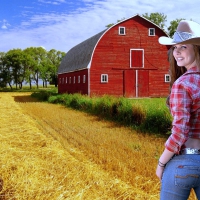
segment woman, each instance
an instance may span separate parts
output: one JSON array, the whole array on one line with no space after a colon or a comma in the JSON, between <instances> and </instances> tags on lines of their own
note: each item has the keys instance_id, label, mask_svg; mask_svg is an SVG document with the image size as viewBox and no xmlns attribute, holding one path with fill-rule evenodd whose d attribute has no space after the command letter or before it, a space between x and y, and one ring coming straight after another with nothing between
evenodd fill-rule
<instances>
[{"instance_id":1,"label":"woman","mask_svg":"<svg viewBox=\"0 0 200 200\"><path fill-rule=\"evenodd\" d=\"M159 38L159 43L165 45L172 45L172 49L169 54L170 68L173 83L169 99L169 107L173 118L171 134L165 144L165 149L159 159L156 174L162 183L160 197L161 200L187 200L190 194L191 189L193 188L199 200L200 198L200 45L200 25L192 21L182 20L179 24L173 38L163 37ZM183 70L175 70L180 66ZM180 74L174 74L178 72Z\"/></svg>"}]
</instances>

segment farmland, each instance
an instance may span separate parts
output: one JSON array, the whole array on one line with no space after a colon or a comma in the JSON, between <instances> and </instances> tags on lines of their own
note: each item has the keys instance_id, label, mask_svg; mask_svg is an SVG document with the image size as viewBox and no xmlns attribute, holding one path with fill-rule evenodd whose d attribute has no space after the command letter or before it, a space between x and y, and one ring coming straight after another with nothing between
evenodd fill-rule
<instances>
[{"instance_id":1,"label":"farmland","mask_svg":"<svg viewBox=\"0 0 200 200\"><path fill-rule=\"evenodd\" d=\"M46 200L65 200L96 199L100 200L115 199L153 200L159 199L159 191L160 183L155 174L155 170L159 156L163 150L164 138L160 138L155 135L141 134L128 127L121 126L113 122L108 122L97 116L93 116L86 113L70 109L63 106L40 102L35 99L30 97L30 93L0 93L0 115L1 119L0 126L0 148L1 152L0 157L0 176L3 181L3 188L0 193L1 199ZM189 199L196 199L192 193Z\"/></svg>"}]
</instances>

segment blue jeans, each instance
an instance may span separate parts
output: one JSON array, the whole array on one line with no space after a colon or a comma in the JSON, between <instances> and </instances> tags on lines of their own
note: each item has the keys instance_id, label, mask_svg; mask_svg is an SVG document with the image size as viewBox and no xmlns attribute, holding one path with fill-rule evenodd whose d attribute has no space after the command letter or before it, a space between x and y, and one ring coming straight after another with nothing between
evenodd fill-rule
<instances>
[{"instance_id":1,"label":"blue jeans","mask_svg":"<svg viewBox=\"0 0 200 200\"><path fill-rule=\"evenodd\" d=\"M174 156L167 164L164 170L162 181L160 197L160 200L187 200L190 194L191 189L193 188L195 192L198 199L200 200L200 155L177 155L179 156Z\"/></svg>"}]
</instances>

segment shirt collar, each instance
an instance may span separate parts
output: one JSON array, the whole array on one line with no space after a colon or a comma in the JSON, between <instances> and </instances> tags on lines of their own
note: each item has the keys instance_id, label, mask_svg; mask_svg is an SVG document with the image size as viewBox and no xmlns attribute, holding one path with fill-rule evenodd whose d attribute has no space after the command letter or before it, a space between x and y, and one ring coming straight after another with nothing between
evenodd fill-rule
<instances>
[{"instance_id":1,"label":"shirt collar","mask_svg":"<svg viewBox=\"0 0 200 200\"><path fill-rule=\"evenodd\" d=\"M185 73L198 72L199 72L199 70L197 66L195 66L193 67L186 71L188 72Z\"/></svg>"}]
</instances>

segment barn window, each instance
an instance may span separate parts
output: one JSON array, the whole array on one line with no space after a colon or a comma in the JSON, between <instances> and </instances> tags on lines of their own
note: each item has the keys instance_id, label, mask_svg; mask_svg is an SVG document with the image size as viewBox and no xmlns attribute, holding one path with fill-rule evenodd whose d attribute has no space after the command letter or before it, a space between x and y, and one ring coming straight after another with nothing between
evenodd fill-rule
<instances>
[{"instance_id":1,"label":"barn window","mask_svg":"<svg viewBox=\"0 0 200 200\"><path fill-rule=\"evenodd\" d=\"M155 36L155 28L149 28L149 36Z\"/></svg>"},{"instance_id":2,"label":"barn window","mask_svg":"<svg viewBox=\"0 0 200 200\"><path fill-rule=\"evenodd\" d=\"M59 78L59 82L61 85L61 78Z\"/></svg>"},{"instance_id":3,"label":"barn window","mask_svg":"<svg viewBox=\"0 0 200 200\"><path fill-rule=\"evenodd\" d=\"M108 75L106 74L101 74L101 83L107 83L108 81Z\"/></svg>"},{"instance_id":4,"label":"barn window","mask_svg":"<svg viewBox=\"0 0 200 200\"><path fill-rule=\"evenodd\" d=\"M119 35L125 35L125 27L119 27Z\"/></svg>"},{"instance_id":5,"label":"barn window","mask_svg":"<svg viewBox=\"0 0 200 200\"><path fill-rule=\"evenodd\" d=\"M78 76L78 83L80 83L80 76Z\"/></svg>"},{"instance_id":6,"label":"barn window","mask_svg":"<svg viewBox=\"0 0 200 200\"><path fill-rule=\"evenodd\" d=\"M73 82L75 85L75 81L76 79L74 75L74 77Z\"/></svg>"},{"instance_id":7,"label":"barn window","mask_svg":"<svg viewBox=\"0 0 200 200\"><path fill-rule=\"evenodd\" d=\"M130 67L133 68L143 68L144 66L144 50L142 49L131 49L130 52Z\"/></svg>"},{"instance_id":8,"label":"barn window","mask_svg":"<svg viewBox=\"0 0 200 200\"><path fill-rule=\"evenodd\" d=\"M165 82L170 82L171 80L171 78L169 74L165 74Z\"/></svg>"},{"instance_id":9,"label":"barn window","mask_svg":"<svg viewBox=\"0 0 200 200\"><path fill-rule=\"evenodd\" d=\"M86 81L86 75L83 75L83 83L87 82Z\"/></svg>"},{"instance_id":10,"label":"barn window","mask_svg":"<svg viewBox=\"0 0 200 200\"><path fill-rule=\"evenodd\" d=\"M67 83L67 76L66 78L66 85Z\"/></svg>"},{"instance_id":11,"label":"barn window","mask_svg":"<svg viewBox=\"0 0 200 200\"><path fill-rule=\"evenodd\" d=\"M69 79L69 83L71 84L71 76Z\"/></svg>"},{"instance_id":12,"label":"barn window","mask_svg":"<svg viewBox=\"0 0 200 200\"><path fill-rule=\"evenodd\" d=\"M64 84L64 78L62 78L62 84Z\"/></svg>"}]
</instances>

